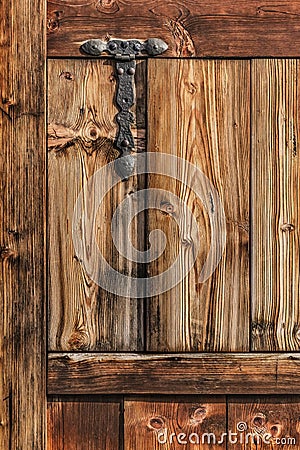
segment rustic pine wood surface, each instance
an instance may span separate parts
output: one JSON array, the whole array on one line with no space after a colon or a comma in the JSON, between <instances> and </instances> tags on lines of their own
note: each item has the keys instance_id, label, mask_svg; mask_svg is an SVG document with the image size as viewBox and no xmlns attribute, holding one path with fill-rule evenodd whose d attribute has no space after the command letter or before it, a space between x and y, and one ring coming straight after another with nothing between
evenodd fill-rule
<instances>
[{"instance_id":1,"label":"rustic pine wood surface","mask_svg":"<svg viewBox=\"0 0 300 450\"><path fill-rule=\"evenodd\" d=\"M250 89L250 61L148 60L148 150L177 156L194 165L211 181L218 192L225 211L227 240L224 254L214 274L205 283L199 283L198 279L210 248L212 238L216 246L219 236L212 236L207 212L200 199L184 183L187 166L178 164L177 175L183 182L150 174L148 178L148 188L164 189L157 199L157 205L168 204L174 209L170 215L157 210L148 212L148 233L157 227L165 233L169 241L167 252L148 265L148 275L152 277L165 271L176 258L180 247L189 250L189 245L195 245L195 238L200 240L200 250L193 268L185 279L174 288L156 297L147 299L147 350L152 352L203 351L249 351L249 263L248 259L249 227ZM182 215L180 208L169 197L169 192L173 193L189 207L197 221L199 238L193 234L189 218ZM183 258L180 270L186 270L187 261ZM175 218L183 225L181 233L175 223Z\"/></svg>"},{"instance_id":2,"label":"rustic pine wood surface","mask_svg":"<svg viewBox=\"0 0 300 450\"><path fill-rule=\"evenodd\" d=\"M284 0L280 1L267 0L263 2L256 0L247 1L219 0L202 1L188 0L183 2L173 1L168 2L153 0L145 2L134 0L98 0L92 3L85 0L48 0L48 55L53 56L80 56L79 47L83 41L93 38L103 39L110 37L126 39L133 38L145 39L151 37L163 38L170 45L166 56L179 57L300 57L300 27L299 22L300 0Z\"/></svg>"},{"instance_id":3,"label":"rustic pine wood surface","mask_svg":"<svg viewBox=\"0 0 300 450\"><path fill-rule=\"evenodd\" d=\"M295 60L253 60L251 64L252 68L252 202L251 206L252 218L252 325L252 349L258 351L262 350L273 351L292 351L300 349L300 267L299 250L300 236L299 232L300 218L300 180L299 133L299 62Z\"/></svg>"},{"instance_id":4,"label":"rustic pine wood surface","mask_svg":"<svg viewBox=\"0 0 300 450\"><path fill-rule=\"evenodd\" d=\"M46 332L45 293L44 285L45 277L45 156L46 152L45 115L45 10L45 3L39 0L26 0L21 3L16 1L0 2L0 34L1 38L0 53L0 85L1 89L0 102L0 191L1 195L0 208L0 396L0 448L4 450L15 450L44 449L46 429L45 411L46 405L46 363L45 346Z\"/></svg>"},{"instance_id":5,"label":"rustic pine wood surface","mask_svg":"<svg viewBox=\"0 0 300 450\"><path fill-rule=\"evenodd\" d=\"M114 104L115 80L111 63L103 61L48 60L48 244L49 266L48 288L49 298L49 350L87 350L118 351L143 350L143 300L120 298L101 289L89 279L75 254L72 238L72 221L76 200L85 182L103 166L116 158L119 154L113 147L117 128L114 117L118 111ZM121 182L108 193L97 214L97 242L101 252L114 269L133 277L138 275L139 267L118 254L111 239L111 218L117 206L123 199L144 186L144 177L133 176L126 182ZM143 150L145 143L145 98L143 94L145 83L145 61L137 64L137 102L134 110L137 116L137 124L134 130L138 150ZM143 213L133 222L132 233L133 246L142 246ZM118 229L120 239L128 240L126 227ZM86 201L92 207L94 200L92 195ZM133 199L130 207L134 213L135 204ZM89 242L85 242L88 253Z\"/></svg>"}]
</instances>

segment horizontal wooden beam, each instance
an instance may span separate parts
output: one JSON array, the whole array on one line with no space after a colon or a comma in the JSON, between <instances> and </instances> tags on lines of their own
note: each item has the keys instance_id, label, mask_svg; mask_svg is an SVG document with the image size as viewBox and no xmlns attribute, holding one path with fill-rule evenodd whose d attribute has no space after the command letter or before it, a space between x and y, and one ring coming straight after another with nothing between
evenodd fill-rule
<instances>
[{"instance_id":1,"label":"horizontal wooden beam","mask_svg":"<svg viewBox=\"0 0 300 450\"><path fill-rule=\"evenodd\" d=\"M90 353L50 353L48 367L48 394L193 394L300 394L300 354L296 353L290 354L259 353L181 354L146 354L120 353L116 354Z\"/></svg>"},{"instance_id":2,"label":"horizontal wooden beam","mask_svg":"<svg viewBox=\"0 0 300 450\"><path fill-rule=\"evenodd\" d=\"M48 56L81 56L79 49L81 43L87 39L96 38L103 39L111 37L126 39L132 38L145 39L152 37L157 37L165 40L169 46L169 50L161 56L202 57L300 57L300 0L266 0L262 2L258 0L216 0L202 1L186 0L182 2L172 0L167 2L161 1L150 1L130 0L123 2L116 0L91 2L86 0L48 0Z\"/></svg>"}]
</instances>

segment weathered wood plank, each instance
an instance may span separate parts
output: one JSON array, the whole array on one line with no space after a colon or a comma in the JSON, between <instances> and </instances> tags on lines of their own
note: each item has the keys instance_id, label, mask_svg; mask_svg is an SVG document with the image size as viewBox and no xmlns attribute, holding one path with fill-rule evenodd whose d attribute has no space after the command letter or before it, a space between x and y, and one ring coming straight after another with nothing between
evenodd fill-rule
<instances>
[{"instance_id":1,"label":"weathered wood plank","mask_svg":"<svg viewBox=\"0 0 300 450\"><path fill-rule=\"evenodd\" d=\"M222 434L226 429L226 404L225 397L199 397L193 396L192 400L190 397L180 398L165 398L128 399L124 403L124 446L125 450L139 449L140 450L157 450L162 448L178 450L184 447L186 450L197 449L211 449L214 442L216 443ZM226 441L217 445L221 450L226 448ZM213 440L212 434L216 435L216 441Z\"/></svg>"},{"instance_id":2,"label":"weathered wood plank","mask_svg":"<svg viewBox=\"0 0 300 450\"><path fill-rule=\"evenodd\" d=\"M48 389L50 394L59 394L65 392L75 394L79 393L108 394L114 393L123 394L224 394L271 394L275 392L279 394L300 394L300 356L296 354L234 353L206 354L189 354L149 355L127 353L123 354L81 354L63 353L63 354L49 354L48 379Z\"/></svg>"},{"instance_id":3,"label":"weathered wood plank","mask_svg":"<svg viewBox=\"0 0 300 450\"><path fill-rule=\"evenodd\" d=\"M76 258L72 238L72 220L76 200L85 182L99 169L117 157L118 153L113 147L116 131L115 117L117 110L114 105L115 81L111 64L106 61L49 60L48 69L49 88L48 135L49 156L48 161L48 230L49 254L49 350L78 350L135 351L143 349L143 305L141 300L119 297L100 288L88 278L81 264ZM111 220L116 208L122 200L143 186L143 178L135 176L111 189L98 210L96 218L98 225L97 243L103 256L114 269L129 276L136 277L139 269L136 263L127 260L117 253L112 240L111 231ZM145 103L143 91L146 61L137 64L137 101L136 105L137 123L134 130L138 150L143 150L145 143L145 134L144 115ZM132 244L139 248L143 245L143 234L139 233L136 219L132 227ZM118 229L119 237L128 240L127 231L125 227ZM87 205L92 208L95 200L93 193L89 193ZM134 198L129 206L135 211ZM139 217L139 226L142 226L142 213ZM90 251L86 242L86 252Z\"/></svg>"},{"instance_id":4,"label":"weathered wood plank","mask_svg":"<svg viewBox=\"0 0 300 450\"><path fill-rule=\"evenodd\" d=\"M13 0L0 3L0 34L1 38L0 53L0 149L0 191L1 195L0 208L0 394L0 448L14 450L45 449L46 411L45 307L44 271L45 227L45 52L46 48L45 25L45 2L38 0L26 0L21 3Z\"/></svg>"},{"instance_id":5,"label":"weathered wood plank","mask_svg":"<svg viewBox=\"0 0 300 450\"><path fill-rule=\"evenodd\" d=\"M117 0L100 0L93 2L82 0L49 0L48 5L48 52L50 56L80 56L79 48L81 43L87 39L112 37L124 39L158 37L163 39L170 45L166 56L195 57L256 57L260 56L289 57L300 57L300 52L300 0L264 1L254 0L250 1L216 0L197 2L193 0L164 2L151 0L147 2L131 0L125 2Z\"/></svg>"},{"instance_id":6,"label":"weathered wood plank","mask_svg":"<svg viewBox=\"0 0 300 450\"><path fill-rule=\"evenodd\" d=\"M234 61L172 60L148 60L148 150L177 156L198 167L201 172L206 175L218 192L225 211L227 240L225 251L218 267L211 277L202 284L198 280L211 245L216 249L221 236L212 236L207 211L201 200L192 190L193 186L187 186L179 180L186 180L187 164L177 164L177 180L150 174L148 178L148 189L163 189L162 193L157 195L157 205L170 204L173 213L167 214L159 210L149 212L148 231L158 228L164 232L169 242L164 255L148 265L148 274L152 277L164 272L178 257L179 248L189 249L189 244L195 246L197 237L192 230L192 222L169 197L169 192L173 193L189 207L198 224L200 249L194 266L186 278L173 289L147 300L147 351L245 351L249 349L249 276L248 257L249 211L250 105L250 66L248 61ZM187 260L182 260L178 270L186 273ZM175 219L182 225L182 233L176 224ZM197 183L207 183L201 178ZM165 170L160 163L158 170Z\"/></svg>"},{"instance_id":7,"label":"weathered wood plank","mask_svg":"<svg viewBox=\"0 0 300 450\"><path fill-rule=\"evenodd\" d=\"M51 398L48 404L48 422L47 445L47 450L115 450L119 448L119 426L120 404L116 401L109 401L99 398L87 397L77 398L59 397L57 398Z\"/></svg>"},{"instance_id":8,"label":"weathered wood plank","mask_svg":"<svg viewBox=\"0 0 300 450\"><path fill-rule=\"evenodd\" d=\"M252 348L257 351L294 351L300 349L300 262L299 257L300 245L300 188L299 125L299 63L294 60L253 60L252 65L252 112L253 124L252 137L252 224L253 228L252 251Z\"/></svg>"},{"instance_id":9,"label":"weathered wood plank","mask_svg":"<svg viewBox=\"0 0 300 450\"><path fill-rule=\"evenodd\" d=\"M300 450L299 434L300 428L300 396L275 396L265 397L228 397L228 428L233 432L237 432L238 436L232 436L232 442L228 444L228 449L241 449L266 450L271 448L290 449ZM238 423L243 423L247 425L247 430L240 433L237 428ZM248 445L245 438L248 433ZM236 443L233 442L237 438Z\"/></svg>"}]
</instances>

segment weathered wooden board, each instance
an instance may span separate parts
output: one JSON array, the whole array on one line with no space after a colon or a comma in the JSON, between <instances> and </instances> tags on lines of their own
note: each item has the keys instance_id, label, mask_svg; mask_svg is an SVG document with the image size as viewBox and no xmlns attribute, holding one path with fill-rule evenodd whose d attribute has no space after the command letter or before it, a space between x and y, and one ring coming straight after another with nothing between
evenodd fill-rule
<instances>
[{"instance_id":1,"label":"weathered wooden board","mask_svg":"<svg viewBox=\"0 0 300 450\"><path fill-rule=\"evenodd\" d=\"M14 450L44 449L46 424L45 415L46 408L45 301L44 277L45 261L44 255L45 243L45 62L46 38L44 33L45 25L45 2L38 0L26 0L21 3L13 0L0 3L0 34L1 38L0 53L0 192L1 196L0 207L0 366L0 448Z\"/></svg>"},{"instance_id":2,"label":"weathered wooden board","mask_svg":"<svg viewBox=\"0 0 300 450\"><path fill-rule=\"evenodd\" d=\"M123 351L143 349L143 304L141 300L119 297L102 289L87 276L82 265L76 257L72 237L72 222L75 203L84 184L95 172L119 155L113 147L116 131L115 117L117 110L114 104L115 82L112 65L108 61L49 60L48 67L49 92L48 119L48 227L49 271L49 350L90 350ZM98 227L97 242L102 255L114 269L129 276L136 277L139 270L137 264L122 257L114 247L111 234L111 220L116 208L122 200L143 186L143 178L135 176L124 182L120 182L108 192L96 216ZM137 125L134 130L138 151L143 150L145 142L144 110L145 106L143 91L146 61L137 64L137 101L136 105ZM133 245L143 246L143 234L139 233L138 225L143 229L143 218L141 214L138 220L133 221L132 230ZM91 209L96 200L95 193L91 192L86 200ZM120 239L128 240L127 230L121 227L118 231ZM135 204L133 199L129 205L134 213ZM86 251L88 254L90 243L86 241Z\"/></svg>"},{"instance_id":3,"label":"weathered wooden board","mask_svg":"<svg viewBox=\"0 0 300 450\"><path fill-rule=\"evenodd\" d=\"M225 397L197 397L193 396L193 398L187 397L180 399L176 398L157 399L154 397L142 400L138 399L126 399L124 403L124 449L127 450L137 449L142 450L171 449L178 450L184 447L186 450L195 449L211 449L226 429L226 404ZM221 450L226 448L226 441L218 445ZM216 436L215 442L212 434Z\"/></svg>"},{"instance_id":4,"label":"weathered wooden board","mask_svg":"<svg viewBox=\"0 0 300 450\"><path fill-rule=\"evenodd\" d=\"M171 154L197 166L207 176L218 193L225 210L227 239L225 250L219 265L211 277L203 283L199 283L199 277L211 245L216 249L220 241L220 236L212 236L207 211L201 199L192 190L193 186L187 186L178 180L186 180L186 172L190 170L186 163L177 164L176 180L169 177L158 177L155 173L148 176L148 189L163 189L157 200L157 205L168 204L173 211L169 214L162 211L148 212L148 233L157 228L163 231L168 239L168 246L163 256L149 264L148 272L151 277L158 275L168 268L178 256L179 248L195 246L197 237L192 230L192 223L170 199L169 192L173 193L189 207L198 224L200 250L194 266L187 277L173 289L147 300L147 350L168 352L195 351L247 351L249 347L249 278L248 255L249 219L250 98L250 61L169 60L148 60L148 151ZM183 258L178 271L186 272L187 261ZM181 233L175 222L176 217L183 227ZM200 179L193 183L204 183L202 175ZM157 169L164 171L161 163Z\"/></svg>"},{"instance_id":5,"label":"weathered wooden board","mask_svg":"<svg viewBox=\"0 0 300 450\"><path fill-rule=\"evenodd\" d=\"M85 354L63 353L63 354L49 354L48 373L48 390L50 394L60 394L66 392L74 394L80 393L85 394L171 394L265 394L300 394L300 357L298 353L292 354L242 353L198 354L147 355L126 353L122 354Z\"/></svg>"},{"instance_id":6,"label":"weathered wooden board","mask_svg":"<svg viewBox=\"0 0 300 450\"><path fill-rule=\"evenodd\" d=\"M228 397L228 429L237 434L237 436L232 436L231 440L228 444L228 449L266 450L272 448L278 448L286 450L291 449L300 450L300 396L275 396L265 397ZM241 427L246 428L245 432L240 432Z\"/></svg>"},{"instance_id":7,"label":"weathered wooden board","mask_svg":"<svg viewBox=\"0 0 300 450\"><path fill-rule=\"evenodd\" d=\"M252 65L252 222L253 227L252 240L252 349L258 351L291 351L300 350L300 262L299 257L300 243L300 186L299 127L299 63L295 60L253 60Z\"/></svg>"},{"instance_id":8,"label":"weathered wooden board","mask_svg":"<svg viewBox=\"0 0 300 450\"><path fill-rule=\"evenodd\" d=\"M87 397L77 398L59 397L49 399L47 415L48 419L47 450L115 450L119 448L119 444L120 438L119 434L120 408L120 403L116 401L109 401L98 398Z\"/></svg>"},{"instance_id":9,"label":"weathered wooden board","mask_svg":"<svg viewBox=\"0 0 300 450\"><path fill-rule=\"evenodd\" d=\"M172 0L168 2L151 0L146 2L133 0L128 1L114 0L98 0L92 3L85 0L48 0L48 52L50 56L80 56L79 48L81 43L87 39L112 37L128 39L133 38L145 39L151 37L163 38L169 45L168 56L192 57L252 57L259 56L290 57L300 57L300 26L299 22L300 0L264 1L255 0L247 1L220 0L202 1L186 0L182 2Z\"/></svg>"}]
</instances>

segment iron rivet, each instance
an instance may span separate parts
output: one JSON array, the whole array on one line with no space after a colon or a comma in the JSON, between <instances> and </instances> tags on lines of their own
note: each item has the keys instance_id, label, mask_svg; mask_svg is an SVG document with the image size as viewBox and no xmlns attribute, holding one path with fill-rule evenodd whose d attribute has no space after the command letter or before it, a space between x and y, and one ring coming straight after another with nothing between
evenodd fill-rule
<instances>
[{"instance_id":1,"label":"iron rivet","mask_svg":"<svg viewBox=\"0 0 300 450\"><path fill-rule=\"evenodd\" d=\"M158 45L156 44L154 44L153 47L154 50L158 50Z\"/></svg>"},{"instance_id":2,"label":"iron rivet","mask_svg":"<svg viewBox=\"0 0 300 450\"><path fill-rule=\"evenodd\" d=\"M122 48L126 49L127 47L128 49L129 43L127 41L123 41L121 44Z\"/></svg>"},{"instance_id":3,"label":"iron rivet","mask_svg":"<svg viewBox=\"0 0 300 450\"><path fill-rule=\"evenodd\" d=\"M128 74L130 75L134 75L135 73L135 69L132 67L128 69Z\"/></svg>"},{"instance_id":4,"label":"iron rivet","mask_svg":"<svg viewBox=\"0 0 300 450\"><path fill-rule=\"evenodd\" d=\"M109 49L112 50L116 50L117 46L117 44L113 42L109 44Z\"/></svg>"},{"instance_id":5,"label":"iron rivet","mask_svg":"<svg viewBox=\"0 0 300 450\"><path fill-rule=\"evenodd\" d=\"M137 43L134 45L134 48L136 51L140 51L141 47L141 45Z\"/></svg>"},{"instance_id":6,"label":"iron rivet","mask_svg":"<svg viewBox=\"0 0 300 450\"><path fill-rule=\"evenodd\" d=\"M117 69L117 73L120 75L122 75L124 73L124 69L120 67Z\"/></svg>"},{"instance_id":7,"label":"iron rivet","mask_svg":"<svg viewBox=\"0 0 300 450\"><path fill-rule=\"evenodd\" d=\"M125 140L122 141L121 145L124 147L128 147L129 145L129 141L125 139Z\"/></svg>"}]
</instances>

